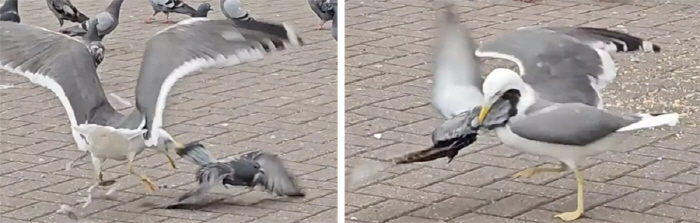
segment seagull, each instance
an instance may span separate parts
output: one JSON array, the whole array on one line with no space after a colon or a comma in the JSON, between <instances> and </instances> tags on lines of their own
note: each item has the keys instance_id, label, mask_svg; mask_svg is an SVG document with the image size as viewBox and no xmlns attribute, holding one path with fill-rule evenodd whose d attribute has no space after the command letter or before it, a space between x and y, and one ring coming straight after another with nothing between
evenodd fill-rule
<instances>
[{"instance_id":1,"label":"seagull","mask_svg":"<svg viewBox=\"0 0 700 223\"><path fill-rule=\"evenodd\" d=\"M6 0L2 7L0 7L0 21L9 21L13 22L18 23L20 22L20 18L18 12L18 0Z\"/></svg>"},{"instance_id":2,"label":"seagull","mask_svg":"<svg viewBox=\"0 0 700 223\"><path fill-rule=\"evenodd\" d=\"M308 2L311 8L314 12L321 20L318 25L317 29L319 30L323 28L323 26L327 21L332 20L334 19L334 15L336 14L335 8L330 4L329 0L308 0Z\"/></svg>"},{"instance_id":3,"label":"seagull","mask_svg":"<svg viewBox=\"0 0 700 223\"><path fill-rule=\"evenodd\" d=\"M174 13L186 14L192 17L207 17L208 11L212 11L210 3L204 3L200 4L197 10L188 5L181 0L148 0L154 10L154 14L150 17L144 20L145 23L149 23L153 21L155 17L158 13L162 12L166 15L166 19L162 22L167 23L172 23L174 22L169 20L169 13L173 12Z\"/></svg>"},{"instance_id":4,"label":"seagull","mask_svg":"<svg viewBox=\"0 0 700 223\"><path fill-rule=\"evenodd\" d=\"M517 73L508 69L499 68L492 71L486 78L483 85L484 101L478 120L483 124L486 116L490 115L490 107L497 103L503 103L509 106L508 110L514 109L514 112L508 112L506 121L499 123L487 123L488 128L493 129L504 144L510 147L532 154L556 159L563 163L559 168L530 168L516 174L516 177L529 177L539 172L562 172L568 169L573 170L577 181L577 207L574 211L562 213L554 216L565 221L571 221L579 218L584 211L583 198L583 185L584 179L576 164L585 158L605 152L620 143L629 134L622 134L625 132L665 125L672 126L676 125L679 117L678 113L661 114L616 115L596 107L580 103L559 103L548 101L539 96L534 89L524 82L523 77ZM578 84L588 84L583 81Z\"/></svg>"},{"instance_id":5,"label":"seagull","mask_svg":"<svg viewBox=\"0 0 700 223\"><path fill-rule=\"evenodd\" d=\"M230 66L246 62L262 59L266 53L302 45L303 43L290 26L256 22L238 24L228 20L212 20L204 18L191 18L160 31L147 42L136 86L136 108L129 114L120 113L108 102L96 72L96 66L90 49L82 42L68 36L38 27L0 21L0 66L3 70L24 76L34 83L45 87L53 91L65 109L69 119L73 137L80 151L87 151L91 140L83 138L91 134L89 130L106 129L124 137L122 140L139 141L141 146L165 154L174 169L174 162L167 152L185 146L176 141L162 128L164 112L168 93L177 80L190 73L214 66ZM145 175L135 173L129 161L128 166L130 174L139 175L147 190L157 188ZM93 161L98 179L103 182L99 168L93 155ZM127 160L134 156L133 145L130 146ZM96 20L92 21L89 28L96 27ZM133 135L143 130L147 130L138 136ZM99 143L92 146L106 146ZM105 160L97 157L99 163ZM106 128L93 128L100 125ZM95 37L94 33L86 35ZM87 155L85 152L79 159Z\"/></svg>"},{"instance_id":6,"label":"seagull","mask_svg":"<svg viewBox=\"0 0 700 223\"><path fill-rule=\"evenodd\" d=\"M48 6L58 20L60 25L59 30L63 27L64 20L68 20L72 22L79 23L85 22L90 19L82 13L68 0L46 0Z\"/></svg>"},{"instance_id":7,"label":"seagull","mask_svg":"<svg viewBox=\"0 0 700 223\"><path fill-rule=\"evenodd\" d=\"M101 40L107 35L114 31L119 23L120 9L124 0L112 0L110 4L106 7L105 11L99 13L95 15L93 19L97 19L98 23L97 24L98 35ZM87 33L88 21L86 21L78 25L67 28L60 31L62 33L71 36L82 36Z\"/></svg>"},{"instance_id":8,"label":"seagull","mask_svg":"<svg viewBox=\"0 0 700 223\"><path fill-rule=\"evenodd\" d=\"M505 59L516 64L525 83L546 100L559 103L576 102L596 107L602 108L603 104L600 91L616 78L616 69L611 54L618 52L639 51L660 51L660 47L637 37L611 30L587 27L525 27L484 43L477 47L470 36L466 28L461 26L457 17L448 7L440 33L433 70L434 78L432 104L446 120L434 130L432 136L433 146L429 148L394 158L393 162L399 164L430 161L446 156L449 162L457 155L458 151L476 141L479 127L474 121L479 113L483 98L481 87L483 80L479 75L481 71L479 59Z\"/></svg>"},{"instance_id":9,"label":"seagull","mask_svg":"<svg viewBox=\"0 0 700 223\"><path fill-rule=\"evenodd\" d=\"M221 0L220 3L221 10L224 16L229 19L233 20L242 21L254 20L254 18L250 16L247 10L243 7L243 3L239 0Z\"/></svg>"},{"instance_id":10,"label":"seagull","mask_svg":"<svg viewBox=\"0 0 700 223\"><path fill-rule=\"evenodd\" d=\"M302 197L306 195L297 187L295 180L292 176L285 168L281 160L275 155L260 151L255 151L247 153L237 158L226 160L218 160L211 155L201 144L196 142L186 145L184 149L177 150L177 154L183 158L200 166L196 173L196 178L199 185L196 189L190 191L180 196L173 202L157 205L146 204L145 206L154 206L161 209L178 208L185 204L195 204L199 203L205 194L215 186L222 185L225 187L232 186L237 186L253 188L257 186L262 186L266 192L279 196L298 197Z\"/></svg>"}]
</instances>

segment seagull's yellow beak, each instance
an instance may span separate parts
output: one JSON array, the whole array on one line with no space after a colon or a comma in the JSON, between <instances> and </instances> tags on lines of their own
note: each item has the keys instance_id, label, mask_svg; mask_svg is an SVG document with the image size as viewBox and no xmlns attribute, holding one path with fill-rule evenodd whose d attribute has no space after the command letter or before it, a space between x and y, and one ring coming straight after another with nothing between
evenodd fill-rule
<instances>
[{"instance_id":1,"label":"seagull's yellow beak","mask_svg":"<svg viewBox=\"0 0 700 223\"><path fill-rule=\"evenodd\" d=\"M484 123L483 122L485 118L489 112L490 110L490 106L485 105L481 107L481 109L480 113L478 117L478 121L480 125Z\"/></svg>"}]
</instances>

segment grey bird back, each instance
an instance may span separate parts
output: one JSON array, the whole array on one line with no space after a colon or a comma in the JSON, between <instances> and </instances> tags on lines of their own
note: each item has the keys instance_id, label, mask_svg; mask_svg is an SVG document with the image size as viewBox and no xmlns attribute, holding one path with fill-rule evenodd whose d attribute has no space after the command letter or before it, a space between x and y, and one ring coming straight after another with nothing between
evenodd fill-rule
<instances>
[{"instance_id":1,"label":"grey bird back","mask_svg":"<svg viewBox=\"0 0 700 223\"><path fill-rule=\"evenodd\" d=\"M523 79L526 83L530 84L540 97L548 101L560 103L570 103L577 102L592 106L598 106L598 93L591 85L591 78L596 79L604 72L600 66L601 58L594 49L566 35L542 29L523 29L501 36L496 39L482 44L478 50L482 52L495 52L510 55L521 60L524 71L520 71L521 75L525 72Z\"/></svg>"}]
</instances>

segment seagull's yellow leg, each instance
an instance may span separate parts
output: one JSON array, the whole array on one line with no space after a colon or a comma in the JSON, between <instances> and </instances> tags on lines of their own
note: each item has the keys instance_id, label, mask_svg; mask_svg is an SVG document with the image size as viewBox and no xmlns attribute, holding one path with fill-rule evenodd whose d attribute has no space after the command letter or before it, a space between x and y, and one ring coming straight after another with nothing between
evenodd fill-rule
<instances>
[{"instance_id":1,"label":"seagull's yellow leg","mask_svg":"<svg viewBox=\"0 0 700 223\"><path fill-rule=\"evenodd\" d=\"M172 169L177 169L177 168L173 159L167 154L165 154L170 164Z\"/></svg>"},{"instance_id":2,"label":"seagull's yellow leg","mask_svg":"<svg viewBox=\"0 0 700 223\"><path fill-rule=\"evenodd\" d=\"M561 163L560 163L559 167L553 168L540 168L536 167L528 168L517 173L512 176L514 178L529 178L535 174L538 173L544 173L548 172L553 173L559 173L563 172L567 170L567 166L565 164Z\"/></svg>"},{"instance_id":3,"label":"seagull's yellow leg","mask_svg":"<svg viewBox=\"0 0 700 223\"><path fill-rule=\"evenodd\" d=\"M135 154L129 154L128 158L128 162L127 167L128 165L128 170L129 174L131 174L136 175L140 177L142 182L143 183L145 188L150 191L154 191L157 190L157 186L145 175L143 174L139 174L134 172L132 163L134 158Z\"/></svg>"},{"instance_id":4,"label":"seagull's yellow leg","mask_svg":"<svg viewBox=\"0 0 700 223\"><path fill-rule=\"evenodd\" d=\"M583 213L584 212L583 195L583 183L584 181L583 176L580 171L576 170L574 170L575 175L577 182L577 208L576 210L571 212L567 212L555 215L554 217L562 219L564 221L570 221L578 219Z\"/></svg>"}]
</instances>

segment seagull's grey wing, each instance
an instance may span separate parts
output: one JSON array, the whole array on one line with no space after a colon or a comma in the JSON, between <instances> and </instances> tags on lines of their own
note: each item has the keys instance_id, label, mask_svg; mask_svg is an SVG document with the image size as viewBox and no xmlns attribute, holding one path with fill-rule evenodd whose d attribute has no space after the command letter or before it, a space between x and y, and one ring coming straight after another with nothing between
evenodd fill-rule
<instances>
[{"instance_id":1,"label":"seagull's grey wing","mask_svg":"<svg viewBox=\"0 0 700 223\"><path fill-rule=\"evenodd\" d=\"M152 130L161 128L168 93L177 80L190 73L214 66L230 66L246 62L262 59L266 53L285 49L290 46L298 46L302 44L291 27L255 21L237 22L229 20L214 20L203 18L190 18L159 32L148 41L141 65L136 90L136 106L145 115L146 126L149 131L146 145L151 146L157 143L159 131Z\"/></svg>"},{"instance_id":2,"label":"seagull's grey wing","mask_svg":"<svg viewBox=\"0 0 700 223\"><path fill-rule=\"evenodd\" d=\"M615 115L600 109L578 103L568 103L566 104L551 104L542 107L530 109L524 117L510 120L509 125L512 132L521 137L532 140L550 143L581 146L590 144L615 132L619 129L635 122L640 118L625 117Z\"/></svg>"},{"instance_id":3,"label":"seagull's grey wing","mask_svg":"<svg viewBox=\"0 0 700 223\"><path fill-rule=\"evenodd\" d=\"M6 71L24 76L34 83L50 89L58 98L65 109L72 127L86 123L92 123L96 120L91 120L100 109L109 109L114 110L108 102L99 79L96 73L96 66L88 49L81 41L42 28L6 22L0 22L0 61L0 67ZM73 131L73 135L80 149L84 148L84 142L77 133Z\"/></svg>"},{"instance_id":4,"label":"seagull's grey wing","mask_svg":"<svg viewBox=\"0 0 700 223\"><path fill-rule=\"evenodd\" d=\"M599 106L600 102L599 91L605 83L598 82L610 82L615 76L614 63L608 54L601 50L595 49L568 36L563 34L541 29L521 29L482 44L475 54L480 57L506 59L516 63L525 82L532 86L541 98L553 102L561 103L576 102L592 106ZM603 66L610 63L606 71ZM600 56L606 56L605 60Z\"/></svg>"},{"instance_id":5,"label":"seagull's grey wing","mask_svg":"<svg viewBox=\"0 0 700 223\"><path fill-rule=\"evenodd\" d=\"M242 156L241 159L251 159L258 163L263 174L255 177L259 179L254 179L254 181L260 182L268 192L273 193L279 196L305 196L297 186L294 177L287 170L284 166L282 160L275 155L259 151L255 151Z\"/></svg>"},{"instance_id":6,"label":"seagull's grey wing","mask_svg":"<svg viewBox=\"0 0 700 223\"><path fill-rule=\"evenodd\" d=\"M480 63L474 55L476 46L468 30L460 23L458 18L449 7L445 14L445 20L441 25L439 32L437 50L434 55L434 65L433 69L434 77L432 101L433 106L438 109L445 118L449 118L453 116L473 109L473 108L482 104L483 96L481 89L483 81L480 75Z\"/></svg>"},{"instance_id":7,"label":"seagull's grey wing","mask_svg":"<svg viewBox=\"0 0 700 223\"><path fill-rule=\"evenodd\" d=\"M638 37L616 31L605 29L589 27L542 27L539 29L544 29L568 35L592 47L604 50L609 53L634 51L641 50L647 52L658 52L662 49L657 45ZM530 26L523 29L533 29Z\"/></svg>"}]
</instances>

